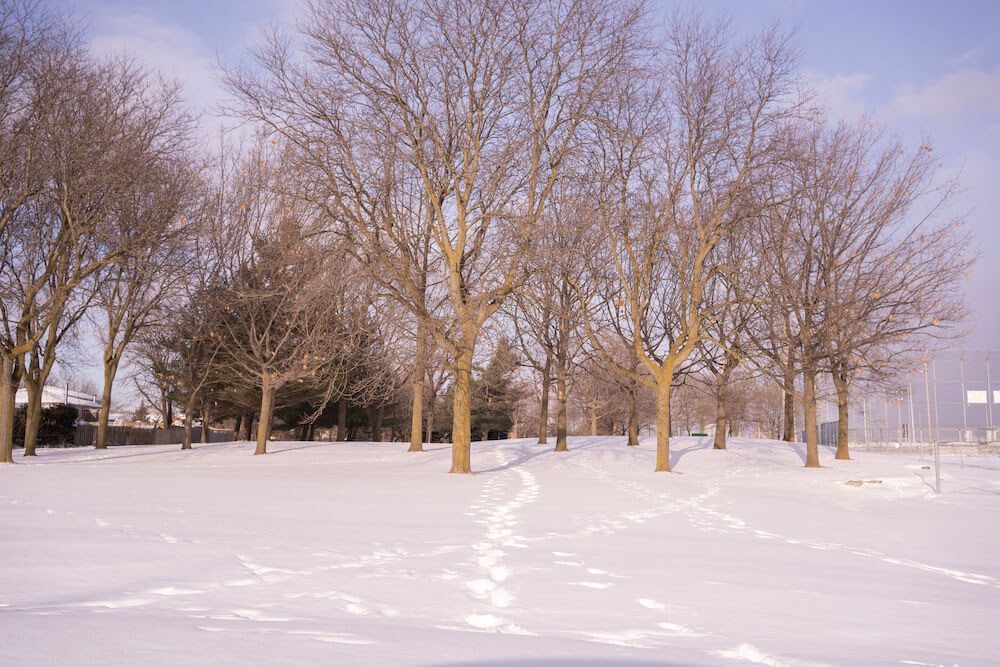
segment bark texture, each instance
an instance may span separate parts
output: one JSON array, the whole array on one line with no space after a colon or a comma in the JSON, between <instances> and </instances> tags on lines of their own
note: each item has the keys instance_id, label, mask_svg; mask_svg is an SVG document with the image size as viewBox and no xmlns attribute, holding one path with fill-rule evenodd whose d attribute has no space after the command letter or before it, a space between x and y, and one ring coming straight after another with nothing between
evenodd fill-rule
<instances>
[{"instance_id":1,"label":"bark texture","mask_svg":"<svg viewBox=\"0 0 1000 667\"><path fill-rule=\"evenodd\" d=\"M427 341L423 323L418 326L415 366L413 377L413 390L409 452L423 452L422 426L424 410L423 406L426 372Z\"/></svg>"},{"instance_id":2,"label":"bark texture","mask_svg":"<svg viewBox=\"0 0 1000 667\"><path fill-rule=\"evenodd\" d=\"M835 457L838 460L850 460L848 439L849 417L849 386L846 378L834 372L834 384L837 392L838 420L837 447Z\"/></svg>"},{"instance_id":3,"label":"bark texture","mask_svg":"<svg viewBox=\"0 0 1000 667\"><path fill-rule=\"evenodd\" d=\"M15 360L9 354L0 354L0 463L13 463L12 451L13 445L13 421L16 386L13 382Z\"/></svg>"},{"instance_id":4,"label":"bark texture","mask_svg":"<svg viewBox=\"0 0 1000 667\"><path fill-rule=\"evenodd\" d=\"M569 451L567 439L568 430L567 425L567 405L568 399L567 376L560 363L557 371L556 383L557 419L557 433L556 431L557 441L554 451L561 452Z\"/></svg>"},{"instance_id":5,"label":"bark texture","mask_svg":"<svg viewBox=\"0 0 1000 667\"><path fill-rule=\"evenodd\" d=\"M806 458L805 467L821 467L818 454L817 409L815 389L815 371L807 368L803 372L803 405L805 417L806 443Z\"/></svg>"},{"instance_id":6,"label":"bark texture","mask_svg":"<svg viewBox=\"0 0 1000 667\"><path fill-rule=\"evenodd\" d=\"M713 448L720 450L726 450L726 431L728 427L728 419L724 384L721 381L716 391L716 425Z\"/></svg>"},{"instance_id":7,"label":"bark texture","mask_svg":"<svg viewBox=\"0 0 1000 667\"><path fill-rule=\"evenodd\" d=\"M787 442L793 442L796 440L794 431L795 427L794 392L794 376L790 370L786 370L784 376L783 391L783 422L782 439Z\"/></svg>"},{"instance_id":8,"label":"bark texture","mask_svg":"<svg viewBox=\"0 0 1000 667\"><path fill-rule=\"evenodd\" d=\"M541 393L539 407L539 411L538 444L547 444L547 432L549 405L549 398L551 378L551 355L547 353L541 380Z\"/></svg>"},{"instance_id":9,"label":"bark texture","mask_svg":"<svg viewBox=\"0 0 1000 667\"><path fill-rule=\"evenodd\" d=\"M671 425L670 402L670 386L672 378L672 373L667 373L667 379L658 382L657 387L656 415L657 431L657 451L655 471L670 471L670 433Z\"/></svg>"},{"instance_id":10,"label":"bark texture","mask_svg":"<svg viewBox=\"0 0 1000 667\"><path fill-rule=\"evenodd\" d=\"M23 456L36 456L37 439L40 425L41 411L41 389L35 382L28 382L26 377L26 381L28 392L28 403L26 407L26 415L24 449Z\"/></svg>"},{"instance_id":11,"label":"bark texture","mask_svg":"<svg viewBox=\"0 0 1000 667\"><path fill-rule=\"evenodd\" d=\"M262 395L260 416L258 421L256 447L253 455L262 455L267 453L267 442L269 437L271 420L273 408L273 398L271 385L266 375L262 384Z\"/></svg>"},{"instance_id":12,"label":"bark texture","mask_svg":"<svg viewBox=\"0 0 1000 667\"><path fill-rule=\"evenodd\" d=\"M452 461L450 473L471 474L471 423L470 419L471 393L471 377L473 349L467 348L462 350L453 365L454 381L454 389L452 443Z\"/></svg>"}]
</instances>

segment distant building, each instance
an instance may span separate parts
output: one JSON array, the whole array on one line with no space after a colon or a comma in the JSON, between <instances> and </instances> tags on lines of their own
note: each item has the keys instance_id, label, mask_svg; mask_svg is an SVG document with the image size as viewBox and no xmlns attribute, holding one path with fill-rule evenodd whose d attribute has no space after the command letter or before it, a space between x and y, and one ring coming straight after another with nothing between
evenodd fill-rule
<instances>
[{"instance_id":1,"label":"distant building","mask_svg":"<svg viewBox=\"0 0 1000 667\"><path fill-rule=\"evenodd\" d=\"M65 388L49 385L45 385L42 390L41 404L42 408L60 405L69 405L75 407L82 418L86 413L99 411L101 404L97 396L74 391ZM27 406L28 397L27 389L23 388L17 391L15 397L15 407Z\"/></svg>"}]
</instances>

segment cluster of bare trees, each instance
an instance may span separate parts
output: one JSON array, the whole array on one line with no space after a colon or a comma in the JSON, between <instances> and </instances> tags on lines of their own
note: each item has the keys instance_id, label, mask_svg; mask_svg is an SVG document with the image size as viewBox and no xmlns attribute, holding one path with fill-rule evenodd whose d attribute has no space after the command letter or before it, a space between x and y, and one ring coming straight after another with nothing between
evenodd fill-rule
<instances>
[{"instance_id":1,"label":"cluster of bare trees","mask_svg":"<svg viewBox=\"0 0 1000 667\"><path fill-rule=\"evenodd\" d=\"M826 126L797 77L795 49L777 29L740 38L727 22L678 14L661 37L649 30L642 3L599 2L441 2L323 2L313 5L299 35L274 34L255 54L257 68L228 73L236 111L291 146L308 201L324 212L327 231L345 239L359 266L410 314L417 353L414 383L422 383L429 340L449 357L454 386L452 472L469 472L468 385L477 342L486 327L512 331L529 365L541 376L540 440L545 441L551 383L556 387L556 450L566 449L566 405L572 375L582 362L611 369L625 394L655 393L658 470L669 470L670 390L695 373L712 377L718 413L717 447L725 447L727 386L749 371L772 379L804 404L810 466L818 464L815 430L816 376L829 371L841 398L845 457L847 391L851 384L891 370L922 335L945 335L961 314L958 284L969 260L954 226L933 226L950 190L938 190L929 146L909 153L870 124ZM414 391L413 449L418 449L421 391Z\"/></svg>"},{"instance_id":2,"label":"cluster of bare trees","mask_svg":"<svg viewBox=\"0 0 1000 667\"><path fill-rule=\"evenodd\" d=\"M140 389L163 408L165 426L175 402L184 406L185 447L189 447L193 415L210 416L218 400L206 401L208 386L224 392L259 412L258 453L264 452L278 392L293 383L314 407L384 381L385 371L370 368L348 388L347 377L372 350L376 336L368 325L367 295L347 256L328 236L316 233L316 215L288 185L295 176L290 153L263 141L250 150L220 151L213 157L196 148L194 117L185 110L179 87L125 56L98 58L88 53L76 25L32 0L0 1L0 240L0 362L0 461L12 461L14 396L22 382L28 393L24 446L27 457L35 454L43 388L69 335L84 325L82 337L100 340L104 378L96 446L105 448L113 387L123 362L136 366Z\"/></svg>"},{"instance_id":3,"label":"cluster of bare trees","mask_svg":"<svg viewBox=\"0 0 1000 667\"><path fill-rule=\"evenodd\" d=\"M184 207L190 168L186 157L192 119L180 109L178 87L144 70L128 58L97 59L87 54L75 26L45 12L32 0L12 0L0 3L0 277L0 461L11 461L14 394L23 378L29 393L26 453L33 454L41 388L53 366L56 347L89 307L95 306L107 313L105 364L110 383L120 359L121 346L150 316L150 291L157 292L171 279L161 274L136 292L133 277L146 269L145 253L155 252L160 242L169 242L176 229L176 212Z\"/></svg>"},{"instance_id":4,"label":"cluster of bare trees","mask_svg":"<svg viewBox=\"0 0 1000 667\"><path fill-rule=\"evenodd\" d=\"M257 419L256 453L265 453L275 413L290 414L306 438L331 409L337 412L338 438L345 437L348 405L365 409L375 439L389 413L408 416L411 452L432 438L442 395L451 398L452 472L471 472L470 400L483 340L511 342L537 383L539 441L546 443L554 396L556 451L566 451L570 408L588 413L593 434L603 418L620 425L636 446L642 413L655 413L658 470L670 470L671 405L707 400L714 410L716 448L723 448L732 422L757 424L793 440L796 397L803 407L809 466L819 465L816 429L817 378L830 377L840 408L839 458L846 458L850 389L897 374L936 339L951 336L962 317L961 280L971 261L960 223L945 210L955 185L935 178L937 163L927 142L913 150L868 122L827 124L798 76L795 48L776 28L746 37L726 21L681 13L654 30L644 3L603 0L323 0L310 4L296 34L275 32L253 52L253 65L226 70L232 113L253 128L253 139L206 159L190 149L190 118L177 110L176 88L123 60L100 62L81 54L78 35L28 3L2 2L4 47L2 213L4 330L0 430L5 427L18 381L36 387L60 339L87 310L100 313L105 344L105 406L125 348L134 349L140 386L154 405L183 404L188 448L191 420L237 416L236 431Z\"/></svg>"}]
</instances>

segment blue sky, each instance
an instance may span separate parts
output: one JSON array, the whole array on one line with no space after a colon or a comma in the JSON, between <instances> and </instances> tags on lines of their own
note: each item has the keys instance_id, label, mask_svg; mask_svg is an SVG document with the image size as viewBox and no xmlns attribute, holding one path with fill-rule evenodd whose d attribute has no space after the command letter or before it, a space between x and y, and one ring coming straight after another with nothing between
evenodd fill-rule
<instances>
[{"instance_id":1,"label":"blue sky","mask_svg":"<svg viewBox=\"0 0 1000 667\"><path fill-rule=\"evenodd\" d=\"M961 343L969 347L1000 347L1000 214L1000 2L893 0L857 2L821 0L708 0L698 5L708 12L729 13L741 29L753 30L776 20L794 33L802 54L801 65L834 118L854 119L864 113L897 132L914 147L927 135L942 158L944 177L960 176L963 192L953 205L952 212L965 214L982 256L967 285L976 330ZM216 80L217 59L237 60L269 24L292 25L302 3L298 0L48 0L52 7L70 10L88 21L88 34L95 51L129 49L153 65L175 74L185 82L192 106L212 109L224 93ZM676 2L650 2L656 11L666 14Z\"/></svg>"}]
</instances>

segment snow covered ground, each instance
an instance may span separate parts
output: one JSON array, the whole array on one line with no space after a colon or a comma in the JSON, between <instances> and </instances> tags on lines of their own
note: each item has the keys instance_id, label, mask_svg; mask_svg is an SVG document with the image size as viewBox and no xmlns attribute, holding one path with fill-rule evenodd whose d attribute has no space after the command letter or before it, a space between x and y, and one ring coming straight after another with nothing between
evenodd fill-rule
<instances>
[{"instance_id":1,"label":"snow covered ground","mask_svg":"<svg viewBox=\"0 0 1000 667\"><path fill-rule=\"evenodd\" d=\"M1000 650L1000 459L986 457L944 460L944 494L934 496L930 456L864 454L844 463L823 452L824 469L804 470L801 447L768 441L732 440L728 452L712 451L706 438L676 438L673 443L675 474L653 473L654 444L626 449L623 438L573 438L565 455L527 439L473 444L473 476L448 475L449 450L438 444L425 454L407 454L403 444L272 442L269 456L251 457L249 443L201 445L186 453L173 446L122 447L109 450L41 450L37 460L0 468L0 664L189 665L604 665L761 663L771 665L842 664L996 664ZM852 479L881 484L844 485Z\"/></svg>"}]
</instances>

